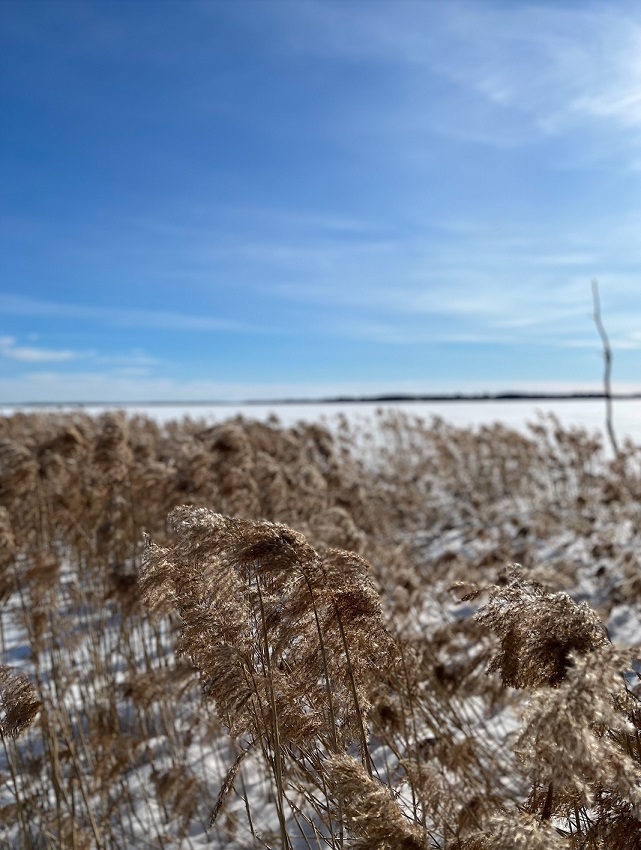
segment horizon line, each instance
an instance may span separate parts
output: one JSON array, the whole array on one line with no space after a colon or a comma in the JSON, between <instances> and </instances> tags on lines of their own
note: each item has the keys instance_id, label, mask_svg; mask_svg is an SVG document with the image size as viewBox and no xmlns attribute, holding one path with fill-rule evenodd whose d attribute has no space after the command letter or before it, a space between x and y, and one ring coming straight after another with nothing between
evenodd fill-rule
<instances>
[{"instance_id":1,"label":"horizon line","mask_svg":"<svg viewBox=\"0 0 641 850\"><path fill-rule=\"evenodd\" d=\"M418 402L502 401L587 400L628 400L641 399L641 391L633 392L616 392L609 394L602 391L552 392L533 392L504 391L495 393L488 392L484 393L384 394L370 395L341 395L316 398L312 397L268 399L214 400L190 400L88 401L46 401L0 402L0 407L21 408L50 407L54 408L71 407L83 408L88 407L123 408L145 406L156 407L255 406L347 404Z\"/></svg>"}]
</instances>

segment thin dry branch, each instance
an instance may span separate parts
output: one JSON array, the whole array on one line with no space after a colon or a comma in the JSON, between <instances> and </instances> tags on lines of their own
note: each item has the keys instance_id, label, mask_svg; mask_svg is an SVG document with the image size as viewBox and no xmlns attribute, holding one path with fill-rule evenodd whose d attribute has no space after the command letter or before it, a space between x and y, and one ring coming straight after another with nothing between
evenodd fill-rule
<instances>
[{"instance_id":1,"label":"thin dry branch","mask_svg":"<svg viewBox=\"0 0 641 850\"><path fill-rule=\"evenodd\" d=\"M601 318L600 298L599 296L598 281L592 280L592 289L594 308L594 319L603 344L604 368L604 392L606 403L606 427L609 439L613 449L616 458L619 456L619 449L613 423L612 406L611 378L612 353L608 336Z\"/></svg>"}]
</instances>

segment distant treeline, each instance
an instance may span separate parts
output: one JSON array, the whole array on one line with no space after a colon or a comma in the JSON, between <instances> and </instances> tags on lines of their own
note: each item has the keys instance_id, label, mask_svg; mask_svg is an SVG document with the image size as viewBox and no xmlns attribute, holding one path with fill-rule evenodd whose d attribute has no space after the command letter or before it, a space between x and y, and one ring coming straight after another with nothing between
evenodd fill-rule
<instances>
[{"instance_id":1,"label":"distant treeline","mask_svg":"<svg viewBox=\"0 0 641 850\"><path fill-rule=\"evenodd\" d=\"M528 393L515 391L495 393L413 394L393 394L369 396L347 395L317 398L250 399L234 401L212 400L185 400L122 401L24 402L0 402L0 407L11 408L82 408L86 407L113 408L168 406L173 407L208 406L336 404L431 402L520 401L604 400L607 396L604 392ZM628 400L641 399L641 392L634 393L612 393L611 398L617 400Z\"/></svg>"}]
</instances>

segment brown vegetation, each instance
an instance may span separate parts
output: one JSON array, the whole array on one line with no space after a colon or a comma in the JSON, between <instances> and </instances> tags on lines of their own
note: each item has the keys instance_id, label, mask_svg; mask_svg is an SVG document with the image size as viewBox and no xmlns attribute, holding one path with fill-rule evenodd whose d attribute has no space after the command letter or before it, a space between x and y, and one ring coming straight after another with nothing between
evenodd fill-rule
<instances>
[{"instance_id":1,"label":"brown vegetation","mask_svg":"<svg viewBox=\"0 0 641 850\"><path fill-rule=\"evenodd\" d=\"M237 419L213 426L190 420L162 426L144 417L20 414L0 420L0 627L1 848L353 847L368 850L555 848L625 850L641 847L641 705L637 698L634 652L613 647L608 630L639 611L640 454L630 443L608 462L597 438L543 419L525 435L497 426L465 430L387 412L367 426L278 425Z\"/></svg>"}]
</instances>

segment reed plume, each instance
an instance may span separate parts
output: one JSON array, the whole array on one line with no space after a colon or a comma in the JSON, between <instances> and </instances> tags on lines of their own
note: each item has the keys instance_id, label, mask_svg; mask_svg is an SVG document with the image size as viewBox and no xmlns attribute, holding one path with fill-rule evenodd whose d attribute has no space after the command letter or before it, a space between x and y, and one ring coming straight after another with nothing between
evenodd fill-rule
<instances>
[{"instance_id":1,"label":"reed plume","mask_svg":"<svg viewBox=\"0 0 641 850\"><path fill-rule=\"evenodd\" d=\"M33 723L40 707L32 684L27 677L19 674L13 668L2 665L0 669L0 737L5 738L16 738Z\"/></svg>"},{"instance_id":2,"label":"reed plume","mask_svg":"<svg viewBox=\"0 0 641 850\"><path fill-rule=\"evenodd\" d=\"M427 847L426 836L416 824L402 812L401 807L388 788L368 775L361 762L345 754L330 756L326 766L328 783L336 800L341 803L341 811L346 827L355 839L350 846L358 850L423 850Z\"/></svg>"},{"instance_id":3,"label":"reed plume","mask_svg":"<svg viewBox=\"0 0 641 850\"><path fill-rule=\"evenodd\" d=\"M197 420L164 423L112 413L95 418L80 412L0 416L0 643L8 664L16 657L35 685L34 701L24 703L24 721L42 704L38 720L27 731L9 685L2 800L3 846L107 849L128 846L189 850L207 838L215 847L370 847L490 848L561 846L574 850L640 850L638 789L641 717L630 656L616 654L595 612L571 598L590 587L612 635L631 634L641 593L638 550L641 450L626 443L620 464L609 463L597 438L548 418L519 434L499 425L464 429L386 411L362 427L344 420L335 427L234 420L213 425ZM474 621L476 597L457 607L447 589L458 580L490 589L490 599ZM536 565L506 579L503 565L516 559ZM145 559L143 531L153 540ZM143 591L153 616L140 604Z\"/></svg>"},{"instance_id":4,"label":"reed plume","mask_svg":"<svg viewBox=\"0 0 641 850\"><path fill-rule=\"evenodd\" d=\"M520 570L510 573L508 584L504 587L496 587L492 590L489 601L475 616L476 621L493 630L500 639L500 649L490 664L490 671L500 671L504 685L520 688L559 684L563 680L570 664L570 653L585 654L607 644L608 638L603 626L595 612L585 603L576 604L566 593L550 593L539 583L523 579Z\"/></svg>"},{"instance_id":5,"label":"reed plume","mask_svg":"<svg viewBox=\"0 0 641 850\"><path fill-rule=\"evenodd\" d=\"M605 645L588 655L571 654L565 679L556 687L540 689L533 694L523 719L523 728L516 745L516 752L528 768L535 787L552 788L550 795L558 793L572 800L576 806L590 807L597 792L610 791L620 800L630 803L637 815L641 816L641 773L636 730L623 709L633 699L626 688L623 673L632 667L634 653L615 649L610 645ZM630 734L635 747L627 746ZM553 801L547 799L548 810Z\"/></svg>"},{"instance_id":6,"label":"reed plume","mask_svg":"<svg viewBox=\"0 0 641 850\"><path fill-rule=\"evenodd\" d=\"M207 509L177 508L170 517L179 539L171 549L150 545L141 580L142 593L150 607L176 607L182 619L181 651L188 655L201 674L204 692L216 702L221 716L235 734L248 729L258 739L265 724L278 722L283 741L300 745L317 736L345 747L353 740L361 740L378 671L390 663L392 644L384 625L379 598L373 586L367 562L354 553L330 549L321 557L301 534L281 524L224 517Z\"/></svg>"},{"instance_id":7,"label":"reed plume","mask_svg":"<svg viewBox=\"0 0 641 850\"><path fill-rule=\"evenodd\" d=\"M456 850L558 850L569 849L569 843L551 823L542 823L537 817L524 813L506 813L498 812L491 820L483 834L477 834L456 845Z\"/></svg>"}]
</instances>

